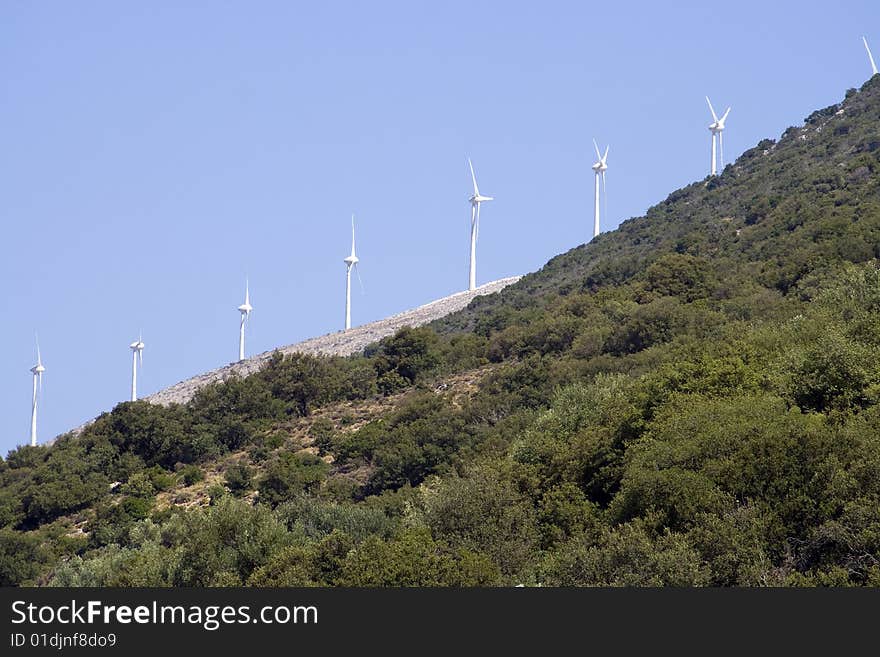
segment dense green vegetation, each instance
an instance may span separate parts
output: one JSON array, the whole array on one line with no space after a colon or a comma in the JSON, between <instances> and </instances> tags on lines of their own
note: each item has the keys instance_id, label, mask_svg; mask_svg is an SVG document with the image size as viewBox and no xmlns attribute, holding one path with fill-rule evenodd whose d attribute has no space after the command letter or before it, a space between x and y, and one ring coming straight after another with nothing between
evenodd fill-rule
<instances>
[{"instance_id":1,"label":"dense green vegetation","mask_svg":"<svg viewBox=\"0 0 880 657\"><path fill-rule=\"evenodd\" d=\"M715 177L677 191L642 217L561 256L500 294L479 298L467 309L425 328L404 330L351 359L276 356L260 374L205 388L186 406L155 407L142 402L121 404L76 437L66 435L50 447L21 447L0 461L0 584L102 586L254 586L713 585L880 585L880 136L880 81L878 77L837 105L815 113L777 142L764 140Z\"/></svg>"}]
</instances>

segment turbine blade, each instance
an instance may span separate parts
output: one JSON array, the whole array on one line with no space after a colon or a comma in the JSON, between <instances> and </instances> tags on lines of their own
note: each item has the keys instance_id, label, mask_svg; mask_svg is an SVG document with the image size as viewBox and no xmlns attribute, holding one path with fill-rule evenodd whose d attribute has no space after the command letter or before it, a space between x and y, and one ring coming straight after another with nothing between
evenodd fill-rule
<instances>
[{"instance_id":1,"label":"turbine blade","mask_svg":"<svg viewBox=\"0 0 880 657\"><path fill-rule=\"evenodd\" d=\"M720 170L723 170L724 166L723 147L723 131L719 131L718 135L719 143Z\"/></svg>"},{"instance_id":2,"label":"turbine blade","mask_svg":"<svg viewBox=\"0 0 880 657\"><path fill-rule=\"evenodd\" d=\"M599 148L595 139L596 138L593 138L593 142L595 150L597 157L600 161L602 158Z\"/></svg>"},{"instance_id":3,"label":"turbine blade","mask_svg":"<svg viewBox=\"0 0 880 657\"><path fill-rule=\"evenodd\" d=\"M41 365L41 355L38 336L35 332L35 337L36 347L38 359L38 365Z\"/></svg>"},{"instance_id":4,"label":"turbine blade","mask_svg":"<svg viewBox=\"0 0 880 657\"><path fill-rule=\"evenodd\" d=\"M608 154L610 146L611 145L607 145L604 154L601 158L602 163L605 164Z\"/></svg>"},{"instance_id":5,"label":"turbine blade","mask_svg":"<svg viewBox=\"0 0 880 657\"><path fill-rule=\"evenodd\" d=\"M706 95L706 99L712 115L713 119L716 123L718 122L718 118L715 112L710 100L709 99Z\"/></svg>"},{"instance_id":6,"label":"turbine blade","mask_svg":"<svg viewBox=\"0 0 880 657\"><path fill-rule=\"evenodd\" d=\"M352 226L352 245L351 256L354 257L356 256L355 245L355 231L354 214L352 214L352 218L351 222Z\"/></svg>"},{"instance_id":7,"label":"turbine blade","mask_svg":"<svg viewBox=\"0 0 880 657\"><path fill-rule=\"evenodd\" d=\"M724 113L719 122L719 123L723 124L728 116L731 110L731 107L728 107L726 111Z\"/></svg>"},{"instance_id":8,"label":"turbine blade","mask_svg":"<svg viewBox=\"0 0 880 657\"><path fill-rule=\"evenodd\" d=\"M38 373L39 390L41 397L42 395L42 373Z\"/></svg>"},{"instance_id":9,"label":"turbine blade","mask_svg":"<svg viewBox=\"0 0 880 657\"><path fill-rule=\"evenodd\" d=\"M479 197L479 193L474 171L470 157L468 161L472 178L474 190L474 195Z\"/></svg>"},{"instance_id":10,"label":"turbine blade","mask_svg":"<svg viewBox=\"0 0 880 657\"><path fill-rule=\"evenodd\" d=\"M878 75L878 70L867 42L866 37L862 36L863 42L868 55L872 70L872 75Z\"/></svg>"},{"instance_id":11,"label":"turbine blade","mask_svg":"<svg viewBox=\"0 0 880 657\"><path fill-rule=\"evenodd\" d=\"M359 271L359 267L357 263L354 266L357 276L361 290L363 296L365 294L365 290Z\"/></svg>"}]
</instances>

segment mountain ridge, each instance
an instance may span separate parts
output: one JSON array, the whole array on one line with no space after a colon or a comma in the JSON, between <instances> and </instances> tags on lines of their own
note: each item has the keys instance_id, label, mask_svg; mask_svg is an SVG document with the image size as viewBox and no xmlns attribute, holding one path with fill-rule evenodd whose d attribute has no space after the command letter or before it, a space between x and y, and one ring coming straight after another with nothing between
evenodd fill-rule
<instances>
[{"instance_id":1,"label":"mountain ridge","mask_svg":"<svg viewBox=\"0 0 880 657\"><path fill-rule=\"evenodd\" d=\"M519 280L522 276L512 276L483 284L475 289L458 292L376 321L308 339L247 357L244 361L231 363L188 378L142 398L146 402L164 405L175 403L183 404L191 400L198 390L208 385L221 383L230 377L245 377L253 374L266 365L276 352L285 355L295 354L349 356L386 337L404 326L418 327L436 320L444 315L458 311L480 296L496 293ZM95 421L91 420L67 432L76 435ZM57 435L47 445L58 439Z\"/></svg>"},{"instance_id":2,"label":"mountain ridge","mask_svg":"<svg viewBox=\"0 0 880 657\"><path fill-rule=\"evenodd\" d=\"M795 176L808 176L829 157L838 158L837 167L844 168L847 161L875 153L880 147L880 135L873 133L845 153L851 137L849 124L870 112L874 121L880 120L875 105L880 91L880 77L874 76L859 89L849 89L841 101L810 113L801 125L787 127L778 139L765 138L744 152L715 176L707 176L672 192L662 201L650 207L644 215L626 219L614 231L604 232L594 239L553 257L540 269L509 288L504 303L515 306L521 303L515 297L534 296L549 292L595 289L600 283L624 281L665 252L676 252L711 257L718 248L736 241L760 257L760 239L780 236L766 234L767 216L772 212L784 186ZM498 299L485 299L468 311L453 314L434 323L438 330L461 330L474 327L474 320L500 304ZM799 158L807 146L828 129L841 131L837 145L819 157ZM718 193L753 179L756 183L748 198L717 200ZM755 175L766 162L774 162L775 177L755 181ZM713 238L696 241L687 234L695 222ZM871 161L851 167L850 176L864 176ZM664 232L650 234L650 225L663 223ZM871 244L867 247L873 256L880 256L880 249ZM823 179L816 184L827 188L833 181ZM793 161L797 168L784 170ZM624 246L627 250L624 257L619 257ZM547 286L550 280L556 281L553 287Z\"/></svg>"},{"instance_id":3,"label":"mountain ridge","mask_svg":"<svg viewBox=\"0 0 880 657\"><path fill-rule=\"evenodd\" d=\"M276 352L287 355L296 353L314 355L349 356L386 337L405 326L418 327L436 320L445 315L461 310L477 297L496 293L519 280L522 276L513 276L486 283L471 291L461 291L373 322L326 334L267 351L190 378L145 397L144 401L165 405L172 403L187 403L202 386L220 382L231 376L245 377L264 367Z\"/></svg>"}]
</instances>

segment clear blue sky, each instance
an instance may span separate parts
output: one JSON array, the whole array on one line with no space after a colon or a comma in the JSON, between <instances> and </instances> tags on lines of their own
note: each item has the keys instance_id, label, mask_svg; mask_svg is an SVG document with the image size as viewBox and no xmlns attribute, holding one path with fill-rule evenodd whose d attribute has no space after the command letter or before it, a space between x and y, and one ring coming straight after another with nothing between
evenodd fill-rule
<instances>
[{"instance_id":1,"label":"clear blue sky","mask_svg":"<svg viewBox=\"0 0 880 657\"><path fill-rule=\"evenodd\" d=\"M249 274L254 308L247 351L254 353L338 329L343 319L344 265L351 212L357 213L365 295L354 294L353 321L359 325L466 287L469 222L467 156L473 157L481 190L497 199L484 207L478 251L478 283L535 270L552 256L584 242L591 228L592 137L609 146L607 229L708 173L708 93L717 109L733 105L724 138L728 161L764 137L775 137L868 79L869 65L859 37L865 34L880 57L880 2L737 2L726 3L536 2L31 2L7 0L0 7L0 213L3 251L0 267L6 295L0 331L0 451L28 439L34 332L39 334L46 371L38 435L44 441L114 406L129 394L130 344L142 328L146 346L140 388L146 394L236 358L239 303Z\"/></svg>"}]
</instances>

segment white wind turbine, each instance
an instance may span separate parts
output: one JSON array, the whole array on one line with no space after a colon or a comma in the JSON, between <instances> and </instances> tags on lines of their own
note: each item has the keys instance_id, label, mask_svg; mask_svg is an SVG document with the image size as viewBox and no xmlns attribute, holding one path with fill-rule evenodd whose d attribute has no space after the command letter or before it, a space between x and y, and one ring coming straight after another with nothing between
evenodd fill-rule
<instances>
[{"instance_id":1,"label":"white wind turbine","mask_svg":"<svg viewBox=\"0 0 880 657\"><path fill-rule=\"evenodd\" d=\"M716 136L718 146L720 153L721 168L723 169L723 131L725 127L725 121L731 109L729 106L722 116L719 120L709 99L706 95L707 102L714 121L708 127L711 133L711 175L717 175L716 158Z\"/></svg>"},{"instance_id":2,"label":"white wind turbine","mask_svg":"<svg viewBox=\"0 0 880 657\"><path fill-rule=\"evenodd\" d=\"M356 256L355 241L355 236L354 215L352 215L352 239L351 254L343 260L346 265L346 289L345 312L345 330L351 329L351 277L352 269L356 269L360 259ZM357 270L359 281L360 279L359 268Z\"/></svg>"},{"instance_id":3,"label":"white wind turbine","mask_svg":"<svg viewBox=\"0 0 880 657\"><path fill-rule=\"evenodd\" d=\"M472 177L474 191L469 200L472 206L470 249L469 284L469 290L474 290L476 287L476 244L478 236L480 211L480 206L482 202L494 200L494 197L480 195L471 161L469 157L468 161Z\"/></svg>"},{"instance_id":4,"label":"white wind turbine","mask_svg":"<svg viewBox=\"0 0 880 657\"><path fill-rule=\"evenodd\" d=\"M32 408L31 423L30 442L31 446L37 446L37 410L38 388L38 381L40 393L42 390L42 376L46 368L42 365L39 344L37 340L37 362L35 366L29 370L33 373L33 387Z\"/></svg>"},{"instance_id":5,"label":"white wind turbine","mask_svg":"<svg viewBox=\"0 0 880 657\"><path fill-rule=\"evenodd\" d=\"M610 146L606 146L604 155L600 153L598 145L594 139L593 141L598 160L592 167L595 173L594 215L594 221L593 238L597 237L600 232L600 199L599 180L601 175L603 193L607 204L607 196L605 193L605 173L608 167L606 162Z\"/></svg>"},{"instance_id":6,"label":"white wind turbine","mask_svg":"<svg viewBox=\"0 0 880 657\"><path fill-rule=\"evenodd\" d=\"M237 308L241 314L239 344L239 361L245 360L245 326L249 321L249 316L253 309L249 300L249 283L246 278L246 295L244 303Z\"/></svg>"},{"instance_id":7,"label":"white wind turbine","mask_svg":"<svg viewBox=\"0 0 880 657\"><path fill-rule=\"evenodd\" d=\"M138 340L130 344L129 346L132 351L133 358L132 363L132 374L131 397L132 402L137 401L137 379L138 365L139 361L142 368L142 354L145 346L142 340L142 336L140 333Z\"/></svg>"},{"instance_id":8,"label":"white wind turbine","mask_svg":"<svg viewBox=\"0 0 880 657\"><path fill-rule=\"evenodd\" d=\"M872 70L872 76L878 74L878 69L873 58L872 54L867 41L863 35L862 39L866 50L868 55Z\"/></svg>"}]
</instances>

